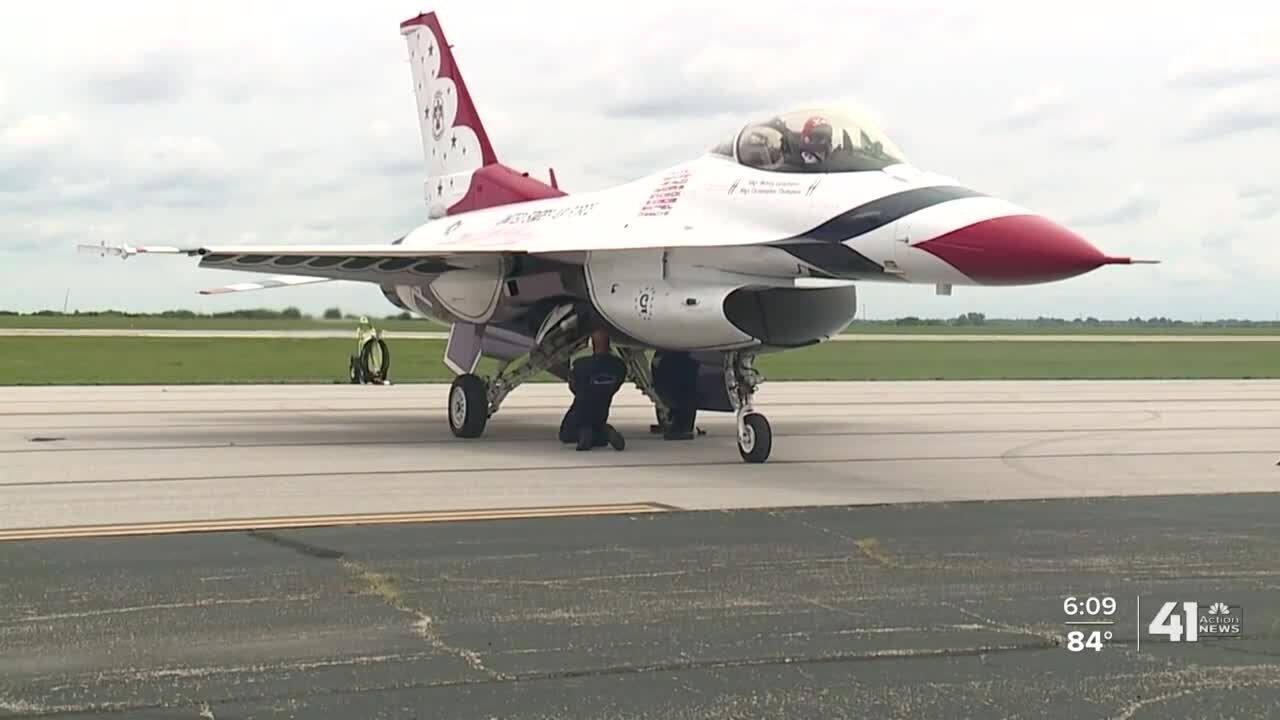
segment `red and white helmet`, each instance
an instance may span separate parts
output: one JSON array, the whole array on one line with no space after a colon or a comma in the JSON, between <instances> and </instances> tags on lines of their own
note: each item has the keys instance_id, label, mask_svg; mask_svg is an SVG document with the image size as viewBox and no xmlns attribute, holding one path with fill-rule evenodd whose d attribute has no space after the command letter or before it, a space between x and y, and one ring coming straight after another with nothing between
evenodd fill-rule
<instances>
[{"instance_id":1,"label":"red and white helmet","mask_svg":"<svg viewBox=\"0 0 1280 720\"><path fill-rule=\"evenodd\" d=\"M820 116L812 116L806 120L801 131L801 142L806 150L816 149L825 152L831 150L833 139L833 130L831 124L824 118Z\"/></svg>"}]
</instances>

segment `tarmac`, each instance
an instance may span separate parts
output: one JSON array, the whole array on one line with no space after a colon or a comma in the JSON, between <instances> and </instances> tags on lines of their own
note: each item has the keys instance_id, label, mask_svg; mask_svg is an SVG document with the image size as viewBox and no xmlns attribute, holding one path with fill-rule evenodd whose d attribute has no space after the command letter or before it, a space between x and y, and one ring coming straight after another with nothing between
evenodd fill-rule
<instances>
[{"instance_id":1,"label":"tarmac","mask_svg":"<svg viewBox=\"0 0 1280 720\"><path fill-rule=\"evenodd\" d=\"M447 385L354 386L350 385L22 387L0 388L0 528L185 521L271 516L440 511L650 502L684 509L705 509L1216 492L1268 492L1280 488L1280 380L1210 381L835 382L765 382L756 399L774 429L773 454L766 465L747 465L738 458L731 414L704 413L699 423L709 434L690 442L666 442L648 433L653 407L632 385L619 392L611 419L628 439L627 450L580 453L555 441L556 428L570 398L566 386L528 383L511 394L479 440L454 439L445 419Z\"/></svg>"},{"instance_id":2,"label":"tarmac","mask_svg":"<svg viewBox=\"0 0 1280 720\"><path fill-rule=\"evenodd\" d=\"M846 333L833 336L829 341L842 342L875 341L929 342L1280 342L1280 335L1230 334L1044 334L1022 333L1010 334ZM329 338L352 339L354 330L260 330L74 329L0 328L0 337L153 337L303 339L320 339ZM389 339L446 340L449 333L441 331L387 331L383 334Z\"/></svg>"},{"instance_id":3,"label":"tarmac","mask_svg":"<svg viewBox=\"0 0 1280 720\"><path fill-rule=\"evenodd\" d=\"M518 388L479 440L455 440L444 418L445 387L436 385L0 388L0 717L440 717L444 718L1031 717L1057 718L1280 717L1280 434L1280 381L989 382L766 383L756 399L776 431L770 463L746 466L736 455L731 415L708 414L698 422L709 434L691 442L667 443L647 433L653 410L630 386L616 400L613 421L629 439L626 451L575 452L553 438L568 395L558 384ZM1186 601L1243 607L1243 637L1172 643L1147 631L1162 603ZM1068 651L1067 627L1065 597L1114 596L1118 608L1101 650Z\"/></svg>"}]
</instances>

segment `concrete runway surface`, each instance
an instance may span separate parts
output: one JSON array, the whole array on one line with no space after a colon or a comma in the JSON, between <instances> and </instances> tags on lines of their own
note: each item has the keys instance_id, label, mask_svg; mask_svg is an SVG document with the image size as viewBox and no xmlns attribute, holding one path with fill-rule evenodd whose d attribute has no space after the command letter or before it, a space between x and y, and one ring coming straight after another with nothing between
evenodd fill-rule
<instances>
[{"instance_id":1,"label":"concrete runway surface","mask_svg":"<svg viewBox=\"0 0 1280 720\"><path fill-rule=\"evenodd\" d=\"M6 388L0 396L0 717L193 717L703 718L707 717L1054 718L1280 717L1280 381L765 383L757 400L775 428L773 459L760 467L739 462L729 415L706 414L707 437L674 444L647 435L652 409L632 387L619 394L614 420L630 441L626 451L573 452L553 439L568 393L558 384L518 388L479 441L459 441L448 434L442 385ZM1244 608L1244 637L1174 644L1144 632L1162 602L1224 602ZM1118 599L1113 637L1102 651L1067 652L1063 598L1092 594Z\"/></svg>"},{"instance_id":2,"label":"concrete runway surface","mask_svg":"<svg viewBox=\"0 0 1280 720\"><path fill-rule=\"evenodd\" d=\"M752 467L739 461L729 414L707 413L699 421L709 434L692 442L666 442L648 434L652 406L630 385L616 399L613 422L628 438L627 450L580 453L557 443L554 435L569 394L560 384L532 384L517 388L477 441L453 439L443 413L448 386L241 386L0 388L0 529L346 513L415 512L616 503L651 503L694 509L1277 490L1280 484L1280 381L764 383L757 402L774 426L774 450L769 463Z\"/></svg>"},{"instance_id":3,"label":"concrete runway surface","mask_svg":"<svg viewBox=\"0 0 1280 720\"><path fill-rule=\"evenodd\" d=\"M840 342L874 341L995 342L1280 342L1280 335L1222 334L1213 335L1207 334L1169 335L1157 334L1011 334L849 333L834 336L829 340ZM205 338L291 338L300 339L331 338L350 339L354 337L354 329L330 330L176 330L154 329L68 329L0 328L0 337L182 337ZM388 339L447 339L449 333L442 331L387 331L384 336Z\"/></svg>"}]
</instances>

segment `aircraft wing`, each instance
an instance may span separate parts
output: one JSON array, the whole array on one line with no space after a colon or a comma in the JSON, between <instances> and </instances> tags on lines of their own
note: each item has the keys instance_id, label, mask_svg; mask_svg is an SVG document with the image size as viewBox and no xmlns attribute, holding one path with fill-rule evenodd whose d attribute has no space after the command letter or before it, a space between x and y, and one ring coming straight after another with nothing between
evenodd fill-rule
<instances>
[{"instance_id":1,"label":"aircraft wing","mask_svg":"<svg viewBox=\"0 0 1280 720\"><path fill-rule=\"evenodd\" d=\"M368 244L157 246L133 246L79 245L79 252L127 259L135 255L183 255L199 258L199 267L271 275L275 277L256 283L238 283L202 291L205 295L301 285L330 280L365 282L383 285L416 285L450 270L492 266L503 258L521 256L556 265L582 263L588 253L658 248L713 249L734 246L763 246L777 239L768 231L748 226L728 227L722 222L689 224L674 234L667 224L630 223L623 232L601 233L598 226L558 227L553 221L489 225L482 222L474 230L464 226L465 214L438 237L417 237L412 244L404 244L405 237L392 243ZM712 259L708 265L720 265Z\"/></svg>"},{"instance_id":2,"label":"aircraft wing","mask_svg":"<svg viewBox=\"0 0 1280 720\"><path fill-rule=\"evenodd\" d=\"M80 253L127 258L137 255L184 255L199 258L199 267L243 272L271 274L275 276L256 282L236 283L200 291L203 294L218 294L303 285L336 280L388 284L414 284L454 268L468 268L492 262L511 252L457 248L447 252L397 244L334 245L264 245L177 247L171 246L79 245Z\"/></svg>"}]
</instances>

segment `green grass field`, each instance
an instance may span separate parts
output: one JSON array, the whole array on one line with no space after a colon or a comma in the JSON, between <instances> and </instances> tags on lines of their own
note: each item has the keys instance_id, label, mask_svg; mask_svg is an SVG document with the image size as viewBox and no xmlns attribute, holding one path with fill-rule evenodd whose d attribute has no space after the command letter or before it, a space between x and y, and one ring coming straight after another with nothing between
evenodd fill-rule
<instances>
[{"instance_id":1,"label":"green grass field","mask_svg":"<svg viewBox=\"0 0 1280 720\"><path fill-rule=\"evenodd\" d=\"M854 343L832 343L761 357L757 364L771 380L1040 379L1209 378L1280 378L1280 365L1275 344L1224 341L1211 343L1043 342L1038 343L869 341ZM326 383L347 381L347 360L355 341L332 339L264 339L68 337L0 337L0 384ZM448 381L453 376L442 363L443 340L392 340L390 344L393 383Z\"/></svg>"},{"instance_id":2,"label":"green grass field","mask_svg":"<svg viewBox=\"0 0 1280 720\"><path fill-rule=\"evenodd\" d=\"M1073 323L1046 325L998 321L980 326L932 325L898 325L887 323L854 323L844 332L858 334L889 334L1004 335L1011 334L1034 335L1056 334L1081 335L1280 335L1280 328L1261 324L1250 326L1218 327L1203 325L1168 326L1132 323L1116 324ZM0 329L102 329L176 330L332 330L355 333L355 320L289 319L131 317L117 315L73 316L0 315ZM447 331L447 326L430 320L375 319L375 326L391 332Z\"/></svg>"},{"instance_id":3,"label":"green grass field","mask_svg":"<svg viewBox=\"0 0 1280 720\"><path fill-rule=\"evenodd\" d=\"M0 329L96 329L179 330L327 330L350 331L354 341L356 320L219 318L130 317L115 315L87 316L70 316L0 315ZM408 320L374 318L374 326L391 331L441 331L449 329L445 325L424 319Z\"/></svg>"},{"instance_id":4,"label":"green grass field","mask_svg":"<svg viewBox=\"0 0 1280 720\"><path fill-rule=\"evenodd\" d=\"M966 326L935 324L854 323L844 332L860 334L937 334L958 335L971 334L994 335L1016 334L1157 335L1280 335L1280 326L1265 324L1217 327L1209 325L1191 324L1177 326L1140 323L1068 323L1037 325L1029 321L1008 321L996 320L980 326ZM259 319L251 318L206 317L186 318L177 317L104 315L61 316L55 315L0 315L0 329L75 329L202 330L323 330L350 331L354 337L355 321L350 319L332 320L309 318L290 319L284 318ZM403 320L374 318L375 325L388 331L447 331L447 325L424 319Z\"/></svg>"}]
</instances>

